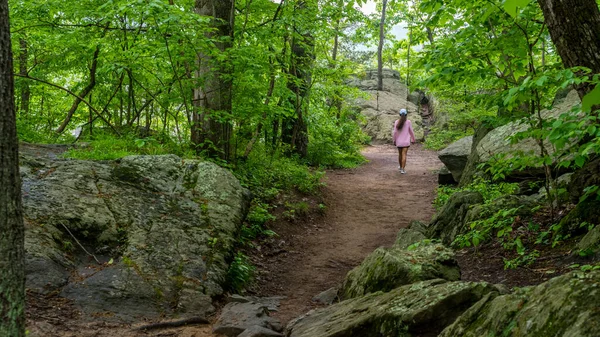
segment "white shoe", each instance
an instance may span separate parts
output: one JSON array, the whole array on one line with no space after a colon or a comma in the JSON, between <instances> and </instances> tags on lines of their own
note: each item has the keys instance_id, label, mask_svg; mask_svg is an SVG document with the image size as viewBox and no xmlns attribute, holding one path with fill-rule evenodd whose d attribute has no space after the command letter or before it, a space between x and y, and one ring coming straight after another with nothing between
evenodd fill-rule
<instances>
[{"instance_id":1,"label":"white shoe","mask_svg":"<svg viewBox=\"0 0 600 337\"><path fill-rule=\"evenodd\" d=\"M399 165L398 167L398 171L402 171L402 169Z\"/></svg>"},{"instance_id":2,"label":"white shoe","mask_svg":"<svg viewBox=\"0 0 600 337\"><path fill-rule=\"evenodd\" d=\"M400 172L401 174L405 174L406 173L404 169L400 169Z\"/></svg>"}]
</instances>

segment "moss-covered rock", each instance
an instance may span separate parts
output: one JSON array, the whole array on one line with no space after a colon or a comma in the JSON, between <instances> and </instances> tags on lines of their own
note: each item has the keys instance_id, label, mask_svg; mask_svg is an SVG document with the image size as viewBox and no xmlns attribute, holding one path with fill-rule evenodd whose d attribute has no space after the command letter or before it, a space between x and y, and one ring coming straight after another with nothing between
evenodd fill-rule
<instances>
[{"instance_id":1,"label":"moss-covered rock","mask_svg":"<svg viewBox=\"0 0 600 337\"><path fill-rule=\"evenodd\" d=\"M438 337L453 337L457 336L470 337L522 337L591 337L600 336L600 311L598 306L600 302L600 271L585 274L580 272L561 276L550 280L536 287L521 289L512 294L494 297L487 296L460 316L455 322L441 333Z\"/></svg>"},{"instance_id":2,"label":"moss-covered rock","mask_svg":"<svg viewBox=\"0 0 600 337\"><path fill-rule=\"evenodd\" d=\"M440 244L420 244L417 248L411 251L397 247L387 248L378 248L365 259L362 264L349 272L339 292L341 298L345 299L358 297L370 293L380 291L387 292L400 286L430 279L445 279L451 281L460 280L460 271L452 251Z\"/></svg>"},{"instance_id":3,"label":"moss-covered rock","mask_svg":"<svg viewBox=\"0 0 600 337\"><path fill-rule=\"evenodd\" d=\"M231 173L211 163L197 160L185 160L173 155L160 156L132 156L113 161L54 160L43 158L23 161L23 196L25 215L28 224L26 232L26 249L28 256L28 287L39 291L56 290L64 285L66 267L73 273L86 268L72 268L86 259L65 259L66 253L75 257L80 249L73 236L83 243L90 252L114 259L114 264L91 275L83 273L63 291L63 295L73 299L88 313L101 309L125 316L138 314L140 305L148 312L167 312L174 308L179 312L191 311L201 314L211 309L211 297L222 294L230 256L248 206L248 194ZM127 275L136 282L115 282L101 286L103 282L120 275ZM145 289L143 297L136 295L141 288ZM56 289L46 289L48 283Z\"/></svg>"},{"instance_id":4,"label":"moss-covered rock","mask_svg":"<svg viewBox=\"0 0 600 337\"><path fill-rule=\"evenodd\" d=\"M457 235L464 233L466 229L465 219L469 210L474 206L484 202L483 197L479 192L458 192L453 194L441 210L437 213L427 229L426 237L440 239L443 243L448 245L453 242Z\"/></svg>"},{"instance_id":5,"label":"moss-covered rock","mask_svg":"<svg viewBox=\"0 0 600 337\"><path fill-rule=\"evenodd\" d=\"M587 256L592 255L596 255L600 254L600 226L597 225L585 235L577 245L578 253Z\"/></svg>"},{"instance_id":6,"label":"moss-covered rock","mask_svg":"<svg viewBox=\"0 0 600 337\"><path fill-rule=\"evenodd\" d=\"M446 326L451 323L465 310L489 293L497 293L497 288L485 283L455 282L449 282L442 280L429 280L400 287L386 293L377 292L365 296L347 300L322 309L314 310L288 324L286 331L286 336L293 337L369 337L400 336L404 337L417 336L434 336Z\"/></svg>"},{"instance_id":7,"label":"moss-covered rock","mask_svg":"<svg viewBox=\"0 0 600 337\"><path fill-rule=\"evenodd\" d=\"M411 228L403 228L398 231L397 238L393 246L400 249L405 249L412 245L427 238L422 232Z\"/></svg>"}]
</instances>

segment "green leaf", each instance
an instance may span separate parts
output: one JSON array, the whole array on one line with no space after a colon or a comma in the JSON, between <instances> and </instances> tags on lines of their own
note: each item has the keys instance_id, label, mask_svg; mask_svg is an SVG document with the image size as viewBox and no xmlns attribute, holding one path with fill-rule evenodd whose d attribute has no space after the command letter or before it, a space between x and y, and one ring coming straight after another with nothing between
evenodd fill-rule
<instances>
[{"instance_id":1,"label":"green leaf","mask_svg":"<svg viewBox=\"0 0 600 337\"><path fill-rule=\"evenodd\" d=\"M504 8L506 12L514 18L517 16L518 8L523 8L532 0L506 0L504 4Z\"/></svg>"},{"instance_id":2,"label":"green leaf","mask_svg":"<svg viewBox=\"0 0 600 337\"><path fill-rule=\"evenodd\" d=\"M592 91L585 95L582 101L582 110L587 112L591 111L592 106L600 104L600 85L597 85Z\"/></svg>"}]
</instances>

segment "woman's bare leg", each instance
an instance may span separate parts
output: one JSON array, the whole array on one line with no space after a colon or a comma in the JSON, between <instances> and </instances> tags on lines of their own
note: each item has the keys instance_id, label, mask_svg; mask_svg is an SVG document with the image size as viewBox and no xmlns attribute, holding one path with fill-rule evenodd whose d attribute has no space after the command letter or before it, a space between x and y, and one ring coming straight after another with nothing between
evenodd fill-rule
<instances>
[{"instance_id":1,"label":"woman's bare leg","mask_svg":"<svg viewBox=\"0 0 600 337\"><path fill-rule=\"evenodd\" d=\"M401 169L402 167L402 148L398 148L398 163L400 167Z\"/></svg>"},{"instance_id":2,"label":"woman's bare leg","mask_svg":"<svg viewBox=\"0 0 600 337\"><path fill-rule=\"evenodd\" d=\"M401 150L400 157L400 165L403 170L405 169L407 158L408 147L406 147L399 149Z\"/></svg>"}]
</instances>

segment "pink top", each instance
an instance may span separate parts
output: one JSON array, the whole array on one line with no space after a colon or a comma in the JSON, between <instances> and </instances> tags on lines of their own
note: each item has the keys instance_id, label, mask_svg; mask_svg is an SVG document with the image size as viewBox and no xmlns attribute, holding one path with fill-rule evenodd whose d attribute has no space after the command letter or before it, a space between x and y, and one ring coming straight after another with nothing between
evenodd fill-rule
<instances>
[{"instance_id":1,"label":"pink top","mask_svg":"<svg viewBox=\"0 0 600 337\"><path fill-rule=\"evenodd\" d=\"M407 147L411 145L411 142L414 143L415 139L414 133L412 128L412 124L410 120L406 120L406 121L401 130L398 130L397 127L399 120L395 120L392 136L395 146L400 147Z\"/></svg>"}]
</instances>

